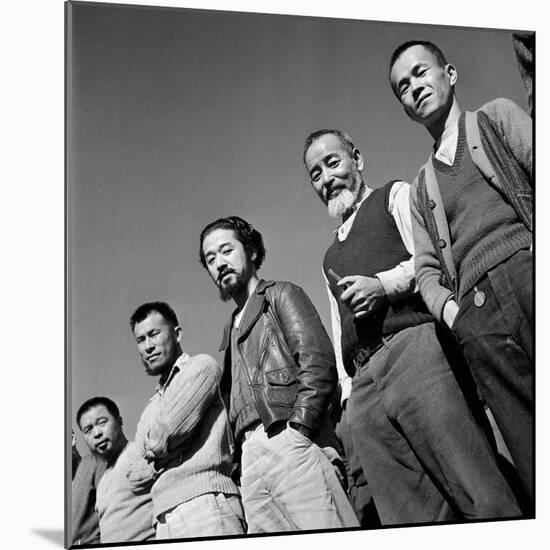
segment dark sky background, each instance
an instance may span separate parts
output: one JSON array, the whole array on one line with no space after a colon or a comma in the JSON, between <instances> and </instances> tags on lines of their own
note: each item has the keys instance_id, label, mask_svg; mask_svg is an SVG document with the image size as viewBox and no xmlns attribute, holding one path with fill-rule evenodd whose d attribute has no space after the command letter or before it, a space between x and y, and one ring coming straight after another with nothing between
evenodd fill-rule
<instances>
[{"instance_id":1,"label":"dark sky background","mask_svg":"<svg viewBox=\"0 0 550 550\"><path fill-rule=\"evenodd\" d=\"M189 353L208 353L221 360L218 349L223 327L234 305L221 303L214 285L198 261L199 233L205 225L219 217L237 214L254 224L264 237L268 254L260 276L291 281L303 287L316 305L330 334L329 308L320 265L338 222L331 218L309 184L300 156L307 133L325 127L336 127L349 132L366 159L365 179L373 188L397 177L411 182L429 152L432 140L426 130L408 119L390 90L387 75L389 58L394 48L409 39L428 39L438 44L458 70L457 96L463 109L473 109L500 95L527 106L509 32L354 20L74 3L69 16L67 72L68 148L67 190L69 367L72 373L70 417L73 425L77 406L93 395L108 395L119 404L129 438L133 438L137 421L156 383L141 367L127 320L136 307L147 300L165 300L174 307L182 322L185 348ZM79 450L88 452L79 437Z\"/></svg>"}]
</instances>

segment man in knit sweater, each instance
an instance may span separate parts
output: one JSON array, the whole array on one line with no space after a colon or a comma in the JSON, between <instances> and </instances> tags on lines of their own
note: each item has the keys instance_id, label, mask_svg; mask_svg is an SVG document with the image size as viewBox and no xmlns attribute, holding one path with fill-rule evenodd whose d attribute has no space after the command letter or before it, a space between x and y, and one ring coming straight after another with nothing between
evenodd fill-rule
<instances>
[{"instance_id":1,"label":"man in knit sweater","mask_svg":"<svg viewBox=\"0 0 550 550\"><path fill-rule=\"evenodd\" d=\"M244 515L238 488L230 477L233 460L233 441L226 410L219 389L221 370L216 361L208 355L191 356L182 350L182 331L175 313L168 304L160 302L142 304L131 316L130 325L136 340L138 352L148 375L160 377L155 393L142 414L137 427L136 438L139 453L145 460L146 468L142 467L139 462L129 465L128 475L136 493L152 481L152 492L157 539L236 535L245 533Z\"/></svg>"},{"instance_id":2,"label":"man in knit sweater","mask_svg":"<svg viewBox=\"0 0 550 550\"><path fill-rule=\"evenodd\" d=\"M512 492L498 469L493 451L479 424L483 418L479 410L469 408L466 399L471 382L464 376L457 382L452 370L464 370L460 354L454 353L453 341L438 330L417 291L414 273L414 252L409 205L409 184L395 180L378 189L368 187L361 176L365 161L349 135L341 131L324 129L313 133L307 138L304 150L304 162L313 187L328 209L330 216L343 219L333 243L325 254L323 269L329 291L335 348L342 389L342 401L351 431L351 445L362 466L382 525L520 516L520 512Z\"/></svg>"},{"instance_id":3,"label":"man in knit sweater","mask_svg":"<svg viewBox=\"0 0 550 550\"><path fill-rule=\"evenodd\" d=\"M483 106L473 115L462 112L454 92L458 74L437 46L429 42L414 41L402 44L393 53L390 63L390 84L409 118L423 125L435 141L432 154L413 185L411 204L415 244L417 279L421 294L435 318L452 330L464 352L483 398L491 410L517 468L528 498L533 498L533 320L531 231L532 201L532 119L514 103L505 99L497 99ZM467 120L476 120L481 144L472 145L473 132ZM488 161L481 164L481 152Z\"/></svg>"},{"instance_id":4,"label":"man in knit sweater","mask_svg":"<svg viewBox=\"0 0 550 550\"><path fill-rule=\"evenodd\" d=\"M142 541L154 539L153 518L153 507L148 489L137 495L132 492L132 488L126 476L126 467L129 461L137 461L135 443L127 441L122 428L122 419L117 406L111 399L104 397L93 397L82 404L77 413L77 422L92 453L105 459L106 467L97 487L95 506L99 521L100 542L105 543Z\"/></svg>"}]
</instances>

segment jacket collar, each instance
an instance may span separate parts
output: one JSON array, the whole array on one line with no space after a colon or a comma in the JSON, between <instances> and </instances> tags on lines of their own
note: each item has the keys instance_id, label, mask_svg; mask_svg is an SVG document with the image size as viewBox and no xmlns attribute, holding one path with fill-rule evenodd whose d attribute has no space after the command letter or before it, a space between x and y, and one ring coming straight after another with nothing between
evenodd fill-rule
<instances>
[{"instance_id":1,"label":"jacket collar","mask_svg":"<svg viewBox=\"0 0 550 550\"><path fill-rule=\"evenodd\" d=\"M241 320L239 328L239 339L243 338L250 330L264 310L265 294L266 289L275 284L275 281L267 281L260 279L253 293L250 297ZM236 308L225 326L221 344L218 351L223 351L229 346L231 330L237 310Z\"/></svg>"}]
</instances>

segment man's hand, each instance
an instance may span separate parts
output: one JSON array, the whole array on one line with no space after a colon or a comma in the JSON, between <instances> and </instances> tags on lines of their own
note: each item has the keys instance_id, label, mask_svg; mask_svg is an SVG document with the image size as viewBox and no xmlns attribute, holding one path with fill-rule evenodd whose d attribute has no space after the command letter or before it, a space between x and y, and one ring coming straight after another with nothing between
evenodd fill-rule
<instances>
[{"instance_id":1,"label":"man's hand","mask_svg":"<svg viewBox=\"0 0 550 550\"><path fill-rule=\"evenodd\" d=\"M456 301L451 299L446 302L443 311L443 320L450 330L452 328L457 313L459 308Z\"/></svg>"},{"instance_id":2,"label":"man's hand","mask_svg":"<svg viewBox=\"0 0 550 550\"><path fill-rule=\"evenodd\" d=\"M345 289L339 298L354 314L355 318L362 318L370 315L382 306L386 298L386 293L379 279L376 278L357 275L353 276L345 276L336 284Z\"/></svg>"}]
</instances>

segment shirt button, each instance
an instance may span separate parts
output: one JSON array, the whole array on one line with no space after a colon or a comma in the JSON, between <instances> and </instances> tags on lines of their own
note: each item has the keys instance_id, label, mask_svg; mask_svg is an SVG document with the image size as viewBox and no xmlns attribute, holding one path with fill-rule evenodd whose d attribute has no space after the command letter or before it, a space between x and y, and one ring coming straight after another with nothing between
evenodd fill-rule
<instances>
[{"instance_id":1,"label":"shirt button","mask_svg":"<svg viewBox=\"0 0 550 550\"><path fill-rule=\"evenodd\" d=\"M432 199L430 199L428 204L431 209L434 209L436 205L435 201Z\"/></svg>"},{"instance_id":2,"label":"shirt button","mask_svg":"<svg viewBox=\"0 0 550 550\"><path fill-rule=\"evenodd\" d=\"M442 249L445 248L447 243L446 242L444 239L440 239L438 242L438 246Z\"/></svg>"}]
</instances>

